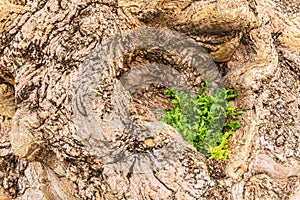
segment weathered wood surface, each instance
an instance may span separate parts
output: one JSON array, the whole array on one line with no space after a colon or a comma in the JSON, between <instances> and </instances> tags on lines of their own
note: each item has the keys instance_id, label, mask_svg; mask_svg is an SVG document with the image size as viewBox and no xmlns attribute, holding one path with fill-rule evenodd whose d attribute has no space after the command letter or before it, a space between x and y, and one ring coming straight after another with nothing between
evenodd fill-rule
<instances>
[{"instance_id":1,"label":"weathered wood surface","mask_svg":"<svg viewBox=\"0 0 300 200\"><path fill-rule=\"evenodd\" d=\"M299 120L300 72L300 6L296 0L291 0L286 3L279 1L232 0L204 1L113 1L63 0L19 1L0 1L0 111L2 116L0 123L1 144L0 153L0 199L176 199L296 199L300 192L299 169L300 154L299 150L300 126ZM111 134L111 129L115 124L99 120L99 124L107 124L103 132L118 144L120 149L142 149L146 152L155 149L166 150L156 159L167 159L164 164L146 173L131 173L130 168L135 160L129 156L121 170L101 160L91 152L91 148L86 148L74 123L75 117L73 102L74 87L84 60L99 43L115 34L146 26L157 27L164 27L183 32L208 49L213 59L219 63L219 67L223 73L226 86L235 88L240 97L233 103L246 112L240 120L243 128L235 132L231 140L230 147L233 155L226 162L220 163L208 160L184 142L172 128L165 126L163 130L150 137L143 135L136 139L134 133L123 131L118 138ZM138 123L142 124L148 119L140 118L142 109L137 104L132 104L130 110L134 119L138 119ZM126 56L114 64L116 71L131 62ZM120 100L128 98L125 93L119 93ZM130 128L139 134L140 128ZM149 129L151 134L155 130L155 126Z\"/></svg>"}]
</instances>

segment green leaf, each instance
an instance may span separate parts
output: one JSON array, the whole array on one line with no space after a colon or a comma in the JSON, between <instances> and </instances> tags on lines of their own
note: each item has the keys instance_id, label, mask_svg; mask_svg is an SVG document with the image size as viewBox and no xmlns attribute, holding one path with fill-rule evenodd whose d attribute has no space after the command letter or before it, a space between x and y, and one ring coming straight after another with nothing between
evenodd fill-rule
<instances>
[{"instance_id":1,"label":"green leaf","mask_svg":"<svg viewBox=\"0 0 300 200\"><path fill-rule=\"evenodd\" d=\"M199 90L200 94L190 95L183 93L181 93L179 88L173 88L165 90L165 96L171 100L171 102L174 106L174 108L166 112L161 118L162 121L174 127L182 136L186 140L198 150L207 149L209 158L214 159L223 160L227 158L230 154L227 143L230 136L236 129L240 128L240 124L234 120L237 116L244 113L241 111L236 111L227 100L234 98L237 96L232 89L224 89L220 91L216 91L212 97L206 92L210 84L208 80L203 80L204 84ZM230 128L225 133L219 132L214 134L210 128L218 128L219 119L224 116L225 114L227 123L224 123L224 126ZM226 105L225 109L222 105ZM216 117L215 113L219 113Z\"/></svg>"}]
</instances>

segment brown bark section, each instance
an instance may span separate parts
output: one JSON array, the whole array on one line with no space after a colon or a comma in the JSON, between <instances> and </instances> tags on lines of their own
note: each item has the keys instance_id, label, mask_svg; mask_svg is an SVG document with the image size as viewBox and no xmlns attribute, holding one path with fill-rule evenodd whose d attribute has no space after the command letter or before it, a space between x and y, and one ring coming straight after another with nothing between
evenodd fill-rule
<instances>
[{"instance_id":1,"label":"brown bark section","mask_svg":"<svg viewBox=\"0 0 300 200\"><path fill-rule=\"evenodd\" d=\"M16 1L1 3L0 25L0 114L4 117L0 117L0 198L23 199L290 199L297 199L300 190L299 169L300 154L299 149L300 138L299 115L300 39L299 2L291 0L286 6L280 1L234 1L228 0L208 1L133 1L44 0L40 1ZM233 155L225 162L220 163L209 160L178 138L176 132L170 127L158 134L160 138L149 143L149 139L144 143L152 148L159 143L158 148L172 148L165 156L167 164L148 173L125 173L103 163L87 149L83 145L74 126L73 91L77 73L82 66L83 61L97 44L115 34L131 29L148 26L165 27L185 33L202 45L206 47L223 72L226 85L235 88L240 97L234 102L245 114L239 119L243 128L234 133L230 146ZM124 144L120 138L121 148L135 145L139 140ZM130 62L126 58L117 64L125 65ZM133 111L138 113L138 106L133 104Z\"/></svg>"}]
</instances>

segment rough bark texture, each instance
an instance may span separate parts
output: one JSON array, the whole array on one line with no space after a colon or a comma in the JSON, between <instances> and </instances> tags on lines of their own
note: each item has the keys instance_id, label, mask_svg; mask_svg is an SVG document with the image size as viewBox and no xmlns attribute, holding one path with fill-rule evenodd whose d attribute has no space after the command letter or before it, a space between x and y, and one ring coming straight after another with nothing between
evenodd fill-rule
<instances>
[{"instance_id":1,"label":"rough bark texture","mask_svg":"<svg viewBox=\"0 0 300 200\"><path fill-rule=\"evenodd\" d=\"M300 126L299 122L300 76L300 6L297 0L283 2L275 0L256 1L256 0L179 1L75 0L48 0L30 1L13 0L0 2L0 167L0 199L296 199L300 197ZM227 87L233 87L239 95L234 104L245 113L239 120L243 128L234 133L230 143L232 155L227 161L219 162L209 160L184 142L171 127L160 125L165 128L155 133L155 127L150 127L148 133L137 138L133 131L140 132L140 127L131 128L129 132L125 130L117 135L112 135L111 127L116 125L99 118L99 124L104 124L103 132L122 149L126 149L129 158L123 166L127 170L118 170L115 166L105 163L85 146L74 124L73 94L78 72L85 69L83 62L97 44L115 34L128 30L147 26L156 27L165 27L185 33L207 49L212 57L218 64ZM155 159L164 160L164 164L145 173L133 173L129 169L136 161L134 156L142 152L146 153L157 150L166 152ZM148 119L142 118L143 110L139 104L131 103L129 108L131 116L141 127ZM118 73L135 64L132 58L137 52L116 61L112 68ZM147 58L159 61L165 58L158 53ZM104 87L109 92L114 82L107 84L103 79L98 85L108 84ZM101 107L108 99L100 95L98 106ZM119 99L129 99L124 92L120 89ZM166 63L176 66L176 59L169 59Z\"/></svg>"}]
</instances>

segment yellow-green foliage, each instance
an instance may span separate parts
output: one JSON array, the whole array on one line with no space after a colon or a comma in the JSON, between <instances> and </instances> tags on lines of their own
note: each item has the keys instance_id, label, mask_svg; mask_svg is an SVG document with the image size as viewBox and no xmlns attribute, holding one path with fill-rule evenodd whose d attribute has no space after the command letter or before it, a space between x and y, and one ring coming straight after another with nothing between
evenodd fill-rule
<instances>
[{"instance_id":1,"label":"yellow-green foliage","mask_svg":"<svg viewBox=\"0 0 300 200\"><path fill-rule=\"evenodd\" d=\"M237 96L232 89L223 89L222 91L224 95L219 96L217 95L213 97L207 94L208 82L204 82L207 83L199 89L199 94L191 95L181 93L179 89L175 88L165 90L165 96L171 99L172 104L174 105L173 109L167 111L161 118L161 120L175 128L183 137L187 141L199 151L204 152L211 158L219 160L225 160L230 154L227 143L229 137L232 133L234 131L240 127L239 123L235 120L237 116L242 114L244 112L237 112L230 104L228 100L235 98ZM215 123L218 119L213 114L216 110L216 106L222 112L223 109L226 120L223 125L223 129L218 132L214 132L214 138L210 137L207 137L211 127L211 123ZM223 107L214 102L221 102L225 102ZM219 115L220 118L223 115Z\"/></svg>"}]
</instances>

